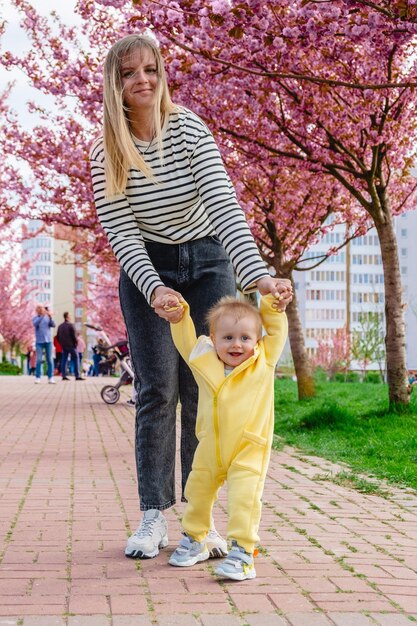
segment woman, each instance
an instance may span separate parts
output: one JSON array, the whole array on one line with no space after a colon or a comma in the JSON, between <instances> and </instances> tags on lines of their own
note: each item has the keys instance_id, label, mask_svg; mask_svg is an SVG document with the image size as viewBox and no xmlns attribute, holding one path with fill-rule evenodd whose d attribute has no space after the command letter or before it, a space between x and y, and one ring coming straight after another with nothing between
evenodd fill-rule
<instances>
[{"instance_id":1,"label":"woman","mask_svg":"<svg viewBox=\"0 0 417 626\"><path fill-rule=\"evenodd\" d=\"M190 305L197 334L207 333L205 314L223 295L234 295L236 290L233 267L244 290L258 290L263 294L272 293L286 303L291 300L291 282L273 279L265 268L223 165L218 149L210 132L202 120L190 111L171 102L162 58L156 44L150 37L130 35L117 42L109 51L104 65L104 137L96 141L91 150L92 178L98 217L121 267L119 290L121 305L128 333L138 395L136 422L136 458L140 506L145 515L138 529L128 540L125 555L139 558L153 558L168 542L166 521L162 511L175 504L175 478L176 410L178 399L181 404L181 465L183 491L190 470L197 441L194 433L197 405L197 390L190 370L179 356L172 342L168 321L175 322L178 311L164 311L163 296L167 293L183 296ZM213 556L222 556L227 550L226 543L212 527L207 544Z\"/></svg>"}]
</instances>

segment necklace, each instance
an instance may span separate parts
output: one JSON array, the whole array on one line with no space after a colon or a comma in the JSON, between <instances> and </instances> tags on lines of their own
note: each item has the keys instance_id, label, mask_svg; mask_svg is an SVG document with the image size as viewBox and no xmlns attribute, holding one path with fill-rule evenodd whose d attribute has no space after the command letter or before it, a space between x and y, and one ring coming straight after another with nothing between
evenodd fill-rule
<instances>
[{"instance_id":1,"label":"necklace","mask_svg":"<svg viewBox=\"0 0 417 626\"><path fill-rule=\"evenodd\" d=\"M154 133L150 141L146 146L143 150L143 148L140 144L136 143L136 146L141 155L143 156L147 153L151 146L155 138L155 134ZM143 141L136 137L136 140L141 142L144 143Z\"/></svg>"}]
</instances>

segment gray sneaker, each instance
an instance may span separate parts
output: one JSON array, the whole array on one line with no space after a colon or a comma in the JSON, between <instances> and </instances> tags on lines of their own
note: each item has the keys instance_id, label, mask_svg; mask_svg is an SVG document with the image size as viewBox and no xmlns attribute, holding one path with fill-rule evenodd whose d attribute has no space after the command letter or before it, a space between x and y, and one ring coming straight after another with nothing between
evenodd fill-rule
<instances>
[{"instance_id":1,"label":"gray sneaker","mask_svg":"<svg viewBox=\"0 0 417 626\"><path fill-rule=\"evenodd\" d=\"M185 567L194 565L199 562L206 561L209 557L209 552L205 542L201 542L194 541L188 535L184 535L175 551L174 551L169 560L169 564L175 566Z\"/></svg>"},{"instance_id":2,"label":"gray sneaker","mask_svg":"<svg viewBox=\"0 0 417 626\"><path fill-rule=\"evenodd\" d=\"M218 533L213 524L209 531L206 538L206 542L208 550L209 550L210 558L222 558L228 555L227 541Z\"/></svg>"},{"instance_id":3,"label":"gray sneaker","mask_svg":"<svg viewBox=\"0 0 417 626\"><path fill-rule=\"evenodd\" d=\"M248 579L252 579L256 577L256 571L254 565L254 556L248 553L234 541L232 543L232 547L226 559L215 569L215 573L219 576L225 577L234 580L242 581Z\"/></svg>"},{"instance_id":4,"label":"gray sneaker","mask_svg":"<svg viewBox=\"0 0 417 626\"><path fill-rule=\"evenodd\" d=\"M163 514L159 510L151 509L144 512L144 515L140 525L137 529L134 534L129 537L125 551L125 555L132 558L138 558L143 559L156 557L159 553L159 549L168 546L167 522Z\"/></svg>"}]
</instances>

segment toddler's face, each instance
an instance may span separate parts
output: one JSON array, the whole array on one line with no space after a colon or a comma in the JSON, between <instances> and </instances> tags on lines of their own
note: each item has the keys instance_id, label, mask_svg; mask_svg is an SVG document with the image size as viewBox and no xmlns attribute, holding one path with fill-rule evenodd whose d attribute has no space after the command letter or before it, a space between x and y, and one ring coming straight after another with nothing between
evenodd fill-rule
<instances>
[{"instance_id":1,"label":"toddler's face","mask_svg":"<svg viewBox=\"0 0 417 626\"><path fill-rule=\"evenodd\" d=\"M241 319L237 323L233 316L228 315L224 315L217 323L215 331L211 336L215 348L218 356L224 363L230 367L236 367L253 355L254 348L258 340L258 332L256 319L250 315Z\"/></svg>"}]
</instances>

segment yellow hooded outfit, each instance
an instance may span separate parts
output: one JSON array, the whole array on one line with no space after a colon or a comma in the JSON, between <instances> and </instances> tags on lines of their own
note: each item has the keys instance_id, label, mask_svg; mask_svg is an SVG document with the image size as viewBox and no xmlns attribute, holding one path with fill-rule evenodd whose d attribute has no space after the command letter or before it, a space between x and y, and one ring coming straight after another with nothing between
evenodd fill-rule
<instances>
[{"instance_id":1,"label":"yellow hooded outfit","mask_svg":"<svg viewBox=\"0 0 417 626\"><path fill-rule=\"evenodd\" d=\"M185 496L188 500L182 522L185 534L202 543L210 527L212 510L219 489L226 479L228 486L228 523L227 536L229 540L234 540L249 553L253 553L255 545L259 540L258 531L261 514L261 500L270 454L274 424L274 377L275 367L286 341L288 328L286 315L272 307L275 297L268 295L261 298L260 311L266 333L257 343L253 355L225 376L224 364L218 357L209 337L201 336L197 338L188 305L184 303L185 312L181 321L170 326L174 342L181 355L191 368L199 389L199 399L196 426L196 434L199 442L195 454L191 472L186 485Z\"/></svg>"}]
</instances>

